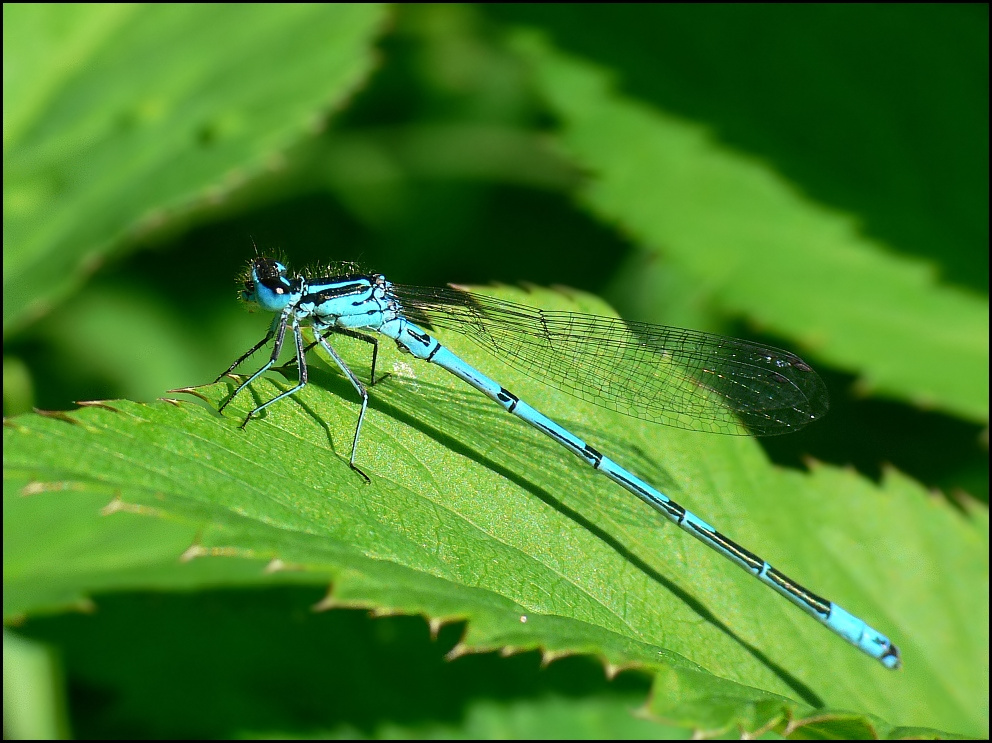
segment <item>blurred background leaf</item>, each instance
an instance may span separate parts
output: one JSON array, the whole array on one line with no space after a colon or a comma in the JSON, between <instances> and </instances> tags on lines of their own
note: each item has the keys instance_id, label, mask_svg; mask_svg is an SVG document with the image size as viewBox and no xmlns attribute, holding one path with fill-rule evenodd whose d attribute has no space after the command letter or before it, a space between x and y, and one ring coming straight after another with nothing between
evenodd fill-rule
<instances>
[{"instance_id":1,"label":"blurred background leaf","mask_svg":"<svg viewBox=\"0 0 992 743\"><path fill-rule=\"evenodd\" d=\"M372 62L368 44L383 19L383 9L374 5L216 6L123 5L79 6L14 5L4 9L4 331L48 312L109 256L130 231L151 229L180 209L189 209L278 164L278 154L304 133L320 126L329 109L351 93L368 73Z\"/></svg>"},{"instance_id":2,"label":"blurred background leaf","mask_svg":"<svg viewBox=\"0 0 992 743\"><path fill-rule=\"evenodd\" d=\"M947 410L978 421L988 420L988 303L974 293L940 286L932 267L918 260L894 256L859 235L854 221L809 202L789 183L762 163L720 147L706 131L617 95L610 82L611 72L552 52L539 38L523 36L517 46L532 63L539 80L564 124L561 142L568 153L596 175L583 194L591 209L619 226L646 249L634 273L627 269L625 286L637 280L640 297L662 297L666 284L663 272L645 273L645 265L673 265L687 283L705 287L708 302L743 316L767 333L793 338L832 365L858 373L867 390ZM900 363L917 355L916 364Z\"/></svg>"},{"instance_id":3,"label":"blurred background leaf","mask_svg":"<svg viewBox=\"0 0 992 743\"><path fill-rule=\"evenodd\" d=\"M774 461L789 468L811 456L876 478L893 502L884 514L907 555L926 555L892 580L911 585L937 577L956 583L954 593L987 593L987 547L963 537L954 558L895 513L922 513L919 486L939 488L932 524L953 524L955 509L987 546L988 75L987 6L4 6L4 412L68 410L76 399L124 398L151 401L166 390L209 381L258 338L264 321L235 302L234 278L253 246L284 249L294 265L357 258L403 283L502 282L566 285L608 296L624 316L746 336L803 350L832 387L832 411L825 421L796 436L761 442ZM75 650L134 621L144 631L116 655L145 657L152 647L175 648L189 639L205 608L239 601L277 615L268 602L299 603L301 587L257 597L247 587L237 598L223 591L258 583L257 564L248 561L240 580L227 570L210 580L206 560L174 562L179 545L190 546L188 530L156 536L172 522L135 515L116 556L133 555L137 574L156 565L173 590L185 583L201 592L188 602L167 595L90 595L99 585L59 599L83 608L105 607L92 616L35 618L29 610L21 631L48 639L66 655L72 729L84 736L178 734L124 691L143 675ZM538 670L491 657L481 674L527 690L507 703L494 688L461 680L455 720L342 723L303 714L252 718L238 693L217 702L213 721L199 719L184 734L540 735L493 721L563 718L569 699L602 700L602 718L615 721L617 710L644 703L647 679L621 673L620 681L590 683L578 694ZM987 735L987 669L959 647L950 668L977 671L979 680L939 705L917 704L914 719L887 720ZM894 590L891 614L912 626L921 658L967 629L941 630L932 593L903 606ZM690 694L658 697L658 689L703 689L697 679L661 687L655 678L654 713L681 721L683 733L710 718L699 714ZM399 629L401 645L437 657L456 645L460 629L432 644ZM76 559L95 555L97 527L85 513ZM698 453L708 466L726 466L719 442ZM354 683L374 695L394 668ZM955 686L936 666L916 665L946 691ZM357 648L374 656L396 646L365 638ZM845 492L860 492L857 477L832 482ZM427 711L453 687L438 684L434 703L417 698ZM161 704L162 688L136 690ZM679 730L626 732L628 735L678 735Z\"/></svg>"}]
</instances>

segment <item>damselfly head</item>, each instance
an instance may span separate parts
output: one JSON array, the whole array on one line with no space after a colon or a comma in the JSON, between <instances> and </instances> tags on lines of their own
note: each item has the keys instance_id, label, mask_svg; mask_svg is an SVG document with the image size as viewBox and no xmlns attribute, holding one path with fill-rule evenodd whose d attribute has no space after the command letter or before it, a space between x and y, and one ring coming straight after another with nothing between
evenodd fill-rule
<instances>
[{"instance_id":1,"label":"damselfly head","mask_svg":"<svg viewBox=\"0 0 992 743\"><path fill-rule=\"evenodd\" d=\"M250 304L256 304L263 309L274 312L280 312L300 294L300 279L292 280L287 278L287 269L281 262L261 255L251 260L243 278L242 300Z\"/></svg>"}]
</instances>

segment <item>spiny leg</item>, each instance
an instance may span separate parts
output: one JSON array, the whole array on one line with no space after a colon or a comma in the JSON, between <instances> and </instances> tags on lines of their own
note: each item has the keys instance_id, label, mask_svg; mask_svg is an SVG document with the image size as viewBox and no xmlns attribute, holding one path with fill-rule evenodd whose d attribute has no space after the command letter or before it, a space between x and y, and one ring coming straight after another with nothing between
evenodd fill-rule
<instances>
[{"instance_id":1,"label":"spiny leg","mask_svg":"<svg viewBox=\"0 0 992 743\"><path fill-rule=\"evenodd\" d=\"M281 352L289 313L283 313L275 319L272 326L264 339L236 361L225 374L230 373L235 367L268 342L275 335L275 341L273 349L268 362L238 386L232 394L219 406L218 413L222 412L235 398L242 390L262 374L272 367ZM224 375L217 379L221 379Z\"/></svg>"},{"instance_id":2,"label":"spiny leg","mask_svg":"<svg viewBox=\"0 0 992 743\"><path fill-rule=\"evenodd\" d=\"M292 327L297 349L297 353L302 362L298 364L299 370L299 381L294 387L281 393L252 410L247 416L241 425L242 430L253 417L264 409L276 402L297 392L307 384L308 378L308 370L303 353L304 349L303 339L298 318L294 315L292 319ZM284 332L285 324L283 324L278 345L281 346L282 336ZM259 375L265 368L248 380L249 381Z\"/></svg>"},{"instance_id":3,"label":"spiny leg","mask_svg":"<svg viewBox=\"0 0 992 743\"><path fill-rule=\"evenodd\" d=\"M276 317L272 327L267 332L263 339L239 357L220 375L214 380L214 384L218 382L224 377L230 374L236 368L271 340L275 333L275 327L281 318Z\"/></svg>"},{"instance_id":4,"label":"spiny leg","mask_svg":"<svg viewBox=\"0 0 992 743\"><path fill-rule=\"evenodd\" d=\"M368 485L372 481L355 463L355 459L361 428L368 405L368 393L365 387L321 334L317 334L317 341L328 353L352 384L363 400L354 437L352 451L349 463L350 467L361 475Z\"/></svg>"},{"instance_id":5,"label":"spiny leg","mask_svg":"<svg viewBox=\"0 0 992 743\"><path fill-rule=\"evenodd\" d=\"M320 343L321 339L325 340L332 334L340 334L349 337L361 340L372 345L373 350L370 374L370 387L374 385L379 381L389 375L387 374L379 380L376 380L375 372L376 368L378 351L378 338L368 335L346 328L332 326L324 332L314 330L316 339L304 348L304 353L307 353ZM285 366L291 366L295 364L297 360L295 356Z\"/></svg>"},{"instance_id":6,"label":"spiny leg","mask_svg":"<svg viewBox=\"0 0 992 743\"><path fill-rule=\"evenodd\" d=\"M350 329L340 329L344 335L361 340L372 345L373 349L370 373L370 386L374 386L377 382L375 373L378 353L378 340L376 337L367 335Z\"/></svg>"}]
</instances>

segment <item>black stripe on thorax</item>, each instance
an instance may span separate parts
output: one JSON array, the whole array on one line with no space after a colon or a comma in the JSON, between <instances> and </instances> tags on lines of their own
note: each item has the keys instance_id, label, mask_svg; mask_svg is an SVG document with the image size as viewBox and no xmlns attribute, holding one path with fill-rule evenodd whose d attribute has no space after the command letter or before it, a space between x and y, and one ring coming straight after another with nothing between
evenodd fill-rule
<instances>
[{"instance_id":1,"label":"black stripe on thorax","mask_svg":"<svg viewBox=\"0 0 992 743\"><path fill-rule=\"evenodd\" d=\"M301 302L312 302L319 304L330 299L365 293L372 288L370 277L357 275L340 277L328 282L309 282L308 287L308 293L302 298ZM319 287L314 291L313 286Z\"/></svg>"}]
</instances>

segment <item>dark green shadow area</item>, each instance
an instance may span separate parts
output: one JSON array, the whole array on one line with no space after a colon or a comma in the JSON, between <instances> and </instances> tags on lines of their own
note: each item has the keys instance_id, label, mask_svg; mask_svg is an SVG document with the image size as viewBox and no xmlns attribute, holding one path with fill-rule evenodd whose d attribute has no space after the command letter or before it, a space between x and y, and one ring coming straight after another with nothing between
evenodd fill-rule
<instances>
[{"instance_id":1,"label":"dark green shadow area","mask_svg":"<svg viewBox=\"0 0 992 743\"><path fill-rule=\"evenodd\" d=\"M77 738L218 738L261 734L346 737L382 735L387 729L405 736L471 736L485 732L464 724L471 708L479 704L513 707L516 701L554 699L635 710L646 700L650 682L645 674L625 672L609 683L600 663L588 657L563 658L542 669L538 652L503 657L495 653L463 656L451 662L444 657L461 637L464 624L445 625L435 640L422 617L397 616L373 619L360 610L311 611L323 592L310 588L285 587L260 590L224 590L198 594L126 593L97 596L97 612L32 619L17 632L53 645L61 655L68 684L72 730ZM659 736L667 729L623 714L617 735Z\"/></svg>"},{"instance_id":2,"label":"dark green shadow area","mask_svg":"<svg viewBox=\"0 0 992 743\"><path fill-rule=\"evenodd\" d=\"M708 125L720 141L766 161L816 200L852 214L862 221L864 232L905 253L931 259L948 280L988 295L988 5L578 5L563 9L547 4L481 6L494 23L541 28L558 48L615 72L620 91L670 114Z\"/></svg>"},{"instance_id":3,"label":"dark green shadow area","mask_svg":"<svg viewBox=\"0 0 992 743\"><path fill-rule=\"evenodd\" d=\"M794 435L760 438L760 442L774 462L788 466L802 466L808 456L818 461L839 466L852 466L875 481L880 481L889 466L908 474L930 488L939 488L951 497L952 502L963 493L986 504L989 500L989 454L983 426L934 411L924 410L886 399L858 396L854 376L820 368L819 372L831 390L831 409L826 417Z\"/></svg>"}]
</instances>

